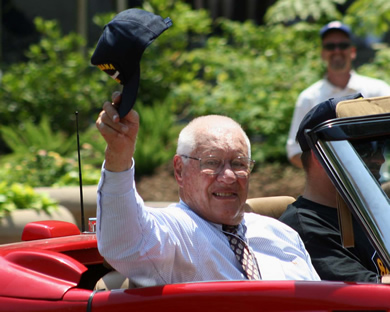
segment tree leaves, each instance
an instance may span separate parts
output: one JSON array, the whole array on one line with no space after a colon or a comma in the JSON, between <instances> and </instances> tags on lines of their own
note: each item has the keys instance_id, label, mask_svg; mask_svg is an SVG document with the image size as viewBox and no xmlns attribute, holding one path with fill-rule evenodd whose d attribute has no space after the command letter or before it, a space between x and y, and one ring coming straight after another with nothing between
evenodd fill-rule
<instances>
[{"instance_id":1,"label":"tree leaves","mask_svg":"<svg viewBox=\"0 0 390 312\"><path fill-rule=\"evenodd\" d=\"M304 21L312 20L317 21L322 19L328 21L341 18L341 15L337 8L337 5L344 4L347 0L279 0L271 7L270 7L265 16L265 19L268 24L289 23L299 21L299 20Z\"/></svg>"}]
</instances>

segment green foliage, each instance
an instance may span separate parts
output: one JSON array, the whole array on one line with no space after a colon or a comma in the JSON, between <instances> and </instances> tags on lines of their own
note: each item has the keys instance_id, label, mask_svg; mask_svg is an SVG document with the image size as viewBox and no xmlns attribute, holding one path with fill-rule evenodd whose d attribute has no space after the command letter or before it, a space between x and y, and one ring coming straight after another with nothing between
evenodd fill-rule
<instances>
[{"instance_id":1,"label":"green foliage","mask_svg":"<svg viewBox=\"0 0 390 312\"><path fill-rule=\"evenodd\" d=\"M154 106L146 106L139 104L136 106L140 116L140 127L137 139L137 146L134 156L136 167L136 172L139 177L138 172L145 174L151 174L155 168L171 159L175 152L176 144L176 140L181 127L175 124L175 119L168 106L166 105L155 104Z\"/></svg>"},{"instance_id":2,"label":"green foliage","mask_svg":"<svg viewBox=\"0 0 390 312\"><path fill-rule=\"evenodd\" d=\"M35 153L30 153L26 154L22 157L14 158L10 157L8 162L2 164L0 171L0 176L2 177L2 181L5 181L9 184L18 182L20 183L27 184L33 187L44 186L50 186L58 179L73 167L72 161L63 159L58 153L52 152L48 152L44 150L40 150Z\"/></svg>"},{"instance_id":3,"label":"green foliage","mask_svg":"<svg viewBox=\"0 0 390 312\"><path fill-rule=\"evenodd\" d=\"M269 8L265 16L265 19L269 25L281 23L290 23L299 20L305 20L323 24L332 20L342 20L347 24L351 26L355 34L360 36L373 35L381 36L389 30L390 24L390 2L387 0L357 0L353 1L339 0L278 0L273 6ZM339 9L339 5L344 5L347 9L344 15Z\"/></svg>"},{"instance_id":4,"label":"green foliage","mask_svg":"<svg viewBox=\"0 0 390 312\"><path fill-rule=\"evenodd\" d=\"M141 80L136 107L141 103L147 106L151 106L158 101L162 104L179 83L193 79L193 72L188 73L185 69L181 67L181 58L190 50L203 47L204 43L211 31L212 21L206 10L191 10L190 6L180 1L169 1L154 0L150 1L145 1L143 8L165 17L170 17L173 21L173 25L155 40L145 51L141 63ZM171 105L172 113L175 108Z\"/></svg>"},{"instance_id":5,"label":"green foliage","mask_svg":"<svg viewBox=\"0 0 390 312\"><path fill-rule=\"evenodd\" d=\"M167 102L161 103L157 101L154 105L148 106L141 103L137 103L135 108L140 117L140 125L137 140L136 150L134 156L136 164L136 172L137 176L153 173L154 169L170 160L175 153L176 141L181 125L177 124L175 116L172 112ZM100 169L99 172L95 169L100 167L104 158L104 154L106 143L95 127L90 127L88 130L80 135L80 141L82 145L81 159L83 172L83 182L88 183L88 178L92 181L100 177ZM59 184L66 184L73 178L78 181L78 177L74 171L68 175L60 179Z\"/></svg>"},{"instance_id":6,"label":"green foliage","mask_svg":"<svg viewBox=\"0 0 390 312\"><path fill-rule=\"evenodd\" d=\"M4 104L0 106L0 124L5 125L12 125L22 122L28 122L39 123L42 114L49 116L51 128L55 130L61 130L70 134L75 132L75 110L79 111L82 115L96 117L103 99L108 98L110 90L101 87L101 80L107 81L112 80L111 89L118 84L108 77L101 78L99 71L91 67L89 61L84 55L85 43L79 35L73 33L63 36L56 21L45 21L37 16L35 23L38 30L41 34L41 39L39 43L31 45L26 54L28 62L14 64L5 69L0 86L0 101ZM89 119L81 120L80 128L85 129L88 125Z\"/></svg>"},{"instance_id":7,"label":"green foliage","mask_svg":"<svg viewBox=\"0 0 390 312\"><path fill-rule=\"evenodd\" d=\"M55 152L41 149L34 152L27 153L23 155L17 154L13 157L12 155L8 156L6 160L2 162L0 169L0 179L8 184L15 183L22 183L33 187L50 186L79 185L79 176L77 152L67 157L63 157L59 154ZM83 185L94 185L98 183L100 176L100 170L90 164L86 164L82 166L83 180ZM84 144L81 151L81 155L90 153L88 144Z\"/></svg>"},{"instance_id":8,"label":"green foliage","mask_svg":"<svg viewBox=\"0 0 390 312\"><path fill-rule=\"evenodd\" d=\"M345 17L338 11L338 5L348 3L344 0L279 0L266 14L267 25L259 26L249 21L242 23L221 19L213 21L206 10L192 10L188 4L178 0L143 0L143 9L173 19L173 26L165 32L145 50L141 63L141 83L135 108L140 116L140 128L135 156L137 176L152 173L155 168L171 159L175 149L177 135L184 121L206 114L226 114L241 123L252 141L252 155L261 169L261 163L267 161L286 161L285 144L296 99L299 93L322 76L324 68L320 58L318 31L325 22L339 18L351 25L356 33L381 35L389 29L390 7L388 0L355 0L347 9ZM35 23L41 34L41 42L31 45L26 54L28 62L3 66L4 73L0 86L0 130L3 140L12 151L11 155L2 155L0 170L0 217L13 209L32 208L49 212L57 205L52 200L33 192L32 187L78 185L79 179L75 116L75 111L79 111L82 177L84 185L98 183L106 143L93 124L104 101L109 100L112 92L121 89L119 85L106 74L89 64L92 51L86 51L85 43L81 37L73 33L63 36L57 23L36 18ZM376 55L371 64L365 64L358 69L359 73L390 82L390 48L379 45ZM113 18L114 12L94 17L94 22L102 27Z\"/></svg>"},{"instance_id":9,"label":"green foliage","mask_svg":"<svg viewBox=\"0 0 390 312\"><path fill-rule=\"evenodd\" d=\"M337 5L344 4L347 0L279 0L271 7L270 7L265 16L265 20L270 24L286 23L297 20L297 18L304 21L309 19L313 19L317 21L322 19L328 21L341 18L341 13L337 10Z\"/></svg>"},{"instance_id":10,"label":"green foliage","mask_svg":"<svg viewBox=\"0 0 390 312\"><path fill-rule=\"evenodd\" d=\"M93 17L93 21L94 23L102 28L113 18L116 14L112 12L108 12L110 13L104 13L97 15Z\"/></svg>"},{"instance_id":11,"label":"green foliage","mask_svg":"<svg viewBox=\"0 0 390 312\"><path fill-rule=\"evenodd\" d=\"M320 42L317 33L325 21L342 18L337 5L346 4L346 0L279 0L267 13L267 25L259 26L249 21L242 23L221 19L213 21L206 10L192 10L188 4L178 0L143 0L143 9L173 19L173 26L166 31L145 50L141 63L141 83L135 108L140 114L141 122L135 158L137 175L151 173L155 167L170 159L174 151L179 122L201 115L215 113L228 115L242 124L253 142L253 156L258 162L269 161L286 161L285 144L296 99L299 93L322 76L324 68L320 58ZM95 181L104 156L105 142L92 124L95 120L103 102L110 99L111 93L121 87L106 74L89 64L91 51L84 55L85 44L77 34L62 35L56 22L36 18L36 26L42 34L42 40L27 51L29 62L13 65L5 69L0 91L0 101L7 104L0 107L0 120L7 144L24 158L2 167L2 176L11 175L13 181L21 180L36 185L40 183L58 184L78 183L74 111L80 111L80 133L83 182ZM386 28L390 9L384 0L374 0L371 7L366 0L356 0L348 9L345 21L350 20L356 24L362 23L382 31ZM390 81L388 64L390 55L387 49L380 49L373 63L360 67L358 72ZM113 18L114 12L94 17L94 21L102 27ZM56 152L64 162L56 162L52 152ZM39 173L37 178L32 178L31 170L25 168L32 168ZM379 19L375 21L373 8L381 9L377 12ZM46 156L35 164L43 150ZM25 170L23 174L16 169L21 165ZM70 143L58 133L65 133ZM360 13L363 7L369 15ZM310 22L296 22L303 19Z\"/></svg>"},{"instance_id":12,"label":"green foliage","mask_svg":"<svg viewBox=\"0 0 390 312\"><path fill-rule=\"evenodd\" d=\"M57 179L52 181L54 183L50 186L56 187L67 186L71 186L71 185L75 186L80 184L80 175L77 167L72 167L72 170L68 171L63 175ZM82 166L82 185L97 185L99 181L101 174L100 170L88 164Z\"/></svg>"},{"instance_id":13,"label":"green foliage","mask_svg":"<svg viewBox=\"0 0 390 312\"><path fill-rule=\"evenodd\" d=\"M390 19L390 2L386 0L355 0L348 9L348 13L345 19L345 22L352 26L356 33L360 35L365 35L370 34L381 35L388 31L389 31Z\"/></svg>"},{"instance_id":14,"label":"green foliage","mask_svg":"<svg viewBox=\"0 0 390 312\"><path fill-rule=\"evenodd\" d=\"M194 116L217 113L228 115L241 123L255 145L253 150L254 156L258 161L285 159L285 143L295 102L300 91L321 77L322 67L319 57L318 27L303 23L297 24L291 27L275 26L257 26L250 22L241 23L220 19L218 27L223 35L210 37L203 48L190 51L180 56L180 66L177 70L184 73L181 81L172 89L168 101L176 108L177 113L189 119Z\"/></svg>"},{"instance_id":15,"label":"green foliage","mask_svg":"<svg viewBox=\"0 0 390 312\"><path fill-rule=\"evenodd\" d=\"M362 65L359 69L359 73L365 75L378 78L388 82L390 82L390 47L386 46L381 48L381 49L377 51L376 56L372 63Z\"/></svg>"},{"instance_id":16,"label":"green foliage","mask_svg":"<svg viewBox=\"0 0 390 312\"><path fill-rule=\"evenodd\" d=\"M31 121L28 120L18 125L0 127L0 133L7 146L12 150L12 154L8 156L17 160L24 157L28 154L35 153L40 150L49 150L63 155L69 153L74 147L73 140L64 133L60 131L56 132L52 131L49 121L49 118L44 114L40 122L37 126Z\"/></svg>"},{"instance_id":17,"label":"green foliage","mask_svg":"<svg viewBox=\"0 0 390 312\"><path fill-rule=\"evenodd\" d=\"M23 122L19 128L8 126L0 127L0 134L12 152L2 157L1 161L0 174L1 181L7 181L8 184L17 182L28 184L34 187L45 186L54 186L75 185L79 185L79 169L78 164L77 141L76 135L69 136L60 131L54 132L51 128L47 117L43 116L39 124L35 125L30 121ZM85 133L85 135L81 134L80 145L80 158L83 159L82 165L83 181L83 185L92 185L98 183L100 176L100 166L104 157L103 149L94 148L92 144L96 145L96 141L101 137L95 127L91 127Z\"/></svg>"},{"instance_id":18,"label":"green foliage","mask_svg":"<svg viewBox=\"0 0 390 312\"><path fill-rule=\"evenodd\" d=\"M6 216L10 212L16 209L28 209L28 208L37 210L42 211L49 214L52 210L57 208L58 206L57 202L56 202L45 195L36 193L33 188L29 186L16 183L9 185L5 182L0 182L0 218Z\"/></svg>"},{"instance_id":19,"label":"green foliage","mask_svg":"<svg viewBox=\"0 0 390 312\"><path fill-rule=\"evenodd\" d=\"M103 160L105 156L104 151L105 151L106 143L104 139L100 134L95 125L88 127L88 129L79 135L79 137L81 148L81 162L83 167L86 165L91 165L92 167L99 168L101 167ZM76 150L73 151L76 152Z\"/></svg>"}]
</instances>

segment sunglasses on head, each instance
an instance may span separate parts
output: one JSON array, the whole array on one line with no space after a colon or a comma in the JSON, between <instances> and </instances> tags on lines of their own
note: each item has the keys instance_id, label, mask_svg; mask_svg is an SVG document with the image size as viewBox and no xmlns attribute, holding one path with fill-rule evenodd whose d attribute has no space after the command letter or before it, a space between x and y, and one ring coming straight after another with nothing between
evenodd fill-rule
<instances>
[{"instance_id":1,"label":"sunglasses on head","mask_svg":"<svg viewBox=\"0 0 390 312\"><path fill-rule=\"evenodd\" d=\"M340 50L344 50L348 49L351 45L351 43L347 42L341 42L339 43L329 43L323 44L323 49L324 49L328 51L333 51L337 49L338 48Z\"/></svg>"}]
</instances>

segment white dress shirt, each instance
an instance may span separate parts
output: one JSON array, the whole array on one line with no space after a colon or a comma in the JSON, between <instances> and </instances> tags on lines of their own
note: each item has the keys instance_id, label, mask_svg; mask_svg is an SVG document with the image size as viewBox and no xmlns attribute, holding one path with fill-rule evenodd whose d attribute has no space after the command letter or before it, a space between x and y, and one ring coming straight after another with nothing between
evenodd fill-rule
<instances>
[{"instance_id":1,"label":"white dress shirt","mask_svg":"<svg viewBox=\"0 0 390 312\"><path fill-rule=\"evenodd\" d=\"M147 208L135 188L134 168L124 172L115 173L104 170L98 187L97 236L99 252L116 270L139 286L147 286L185 282L223 280L242 280L246 279L224 233L221 225L208 222L197 215L183 202L171 205L166 208ZM263 280L319 280L310 258L299 236L294 230L277 220L252 213L245 213L245 217L239 227L239 234L244 235L256 257L260 271Z\"/></svg>"},{"instance_id":2,"label":"white dress shirt","mask_svg":"<svg viewBox=\"0 0 390 312\"><path fill-rule=\"evenodd\" d=\"M308 111L318 104L330 98L335 98L357 93L361 93L365 98L382 96L386 96L390 95L390 86L384 81L360 75L353 71L347 85L344 89L337 87L332 84L325 78L318 81L303 91L300 94L296 103L290 128L286 147L288 158L301 153L301 149L299 145L296 141L296 135L301 121Z\"/></svg>"}]
</instances>

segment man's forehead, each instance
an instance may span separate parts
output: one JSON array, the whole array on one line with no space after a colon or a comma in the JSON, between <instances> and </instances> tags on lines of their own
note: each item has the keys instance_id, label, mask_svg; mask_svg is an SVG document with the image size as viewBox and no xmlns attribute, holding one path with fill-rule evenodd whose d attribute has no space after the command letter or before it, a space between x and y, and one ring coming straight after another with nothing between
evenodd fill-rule
<instances>
[{"instance_id":1,"label":"man's forehead","mask_svg":"<svg viewBox=\"0 0 390 312\"><path fill-rule=\"evenodd\" d=\"M248 151L246 142L243 136L237 136L231 134L227 134L223 136L217 136L211 135L202 137L198 142L196 149L196 152L204 154L213 155L217 155L229 153L235 154L246 155Z\"/></svg>"}]
</instances>

